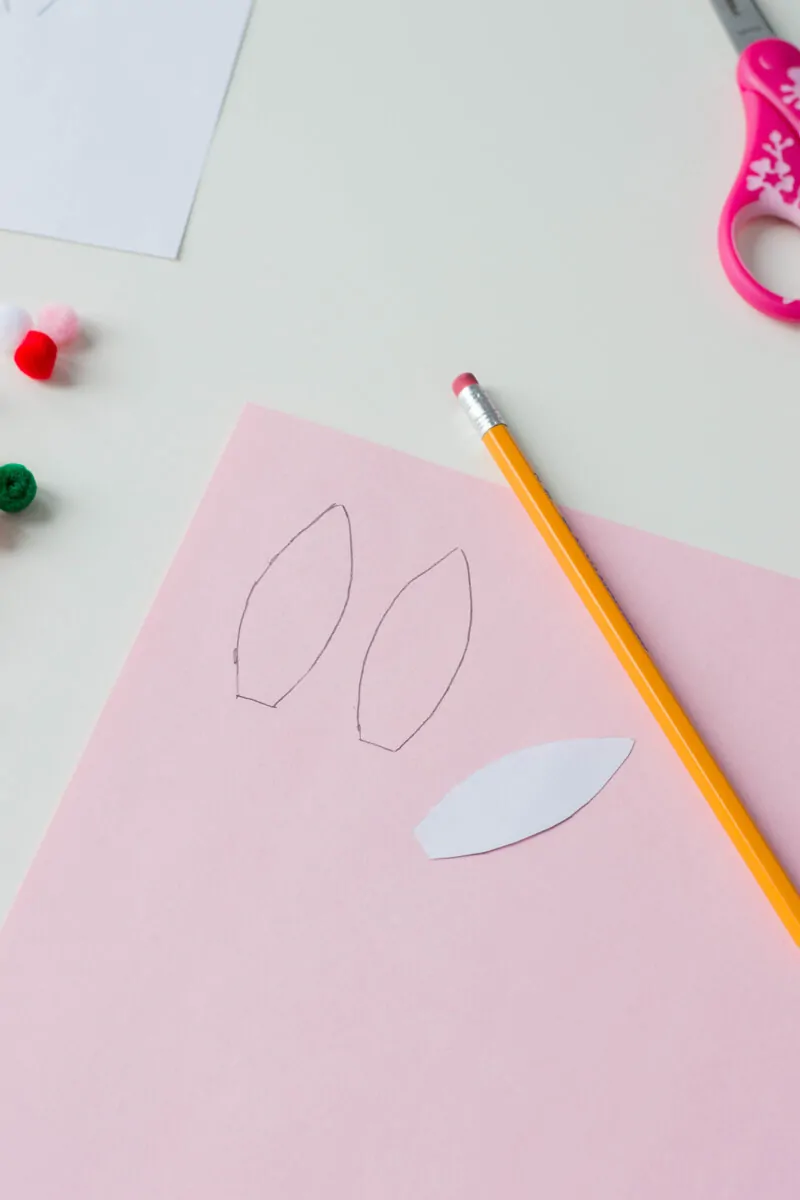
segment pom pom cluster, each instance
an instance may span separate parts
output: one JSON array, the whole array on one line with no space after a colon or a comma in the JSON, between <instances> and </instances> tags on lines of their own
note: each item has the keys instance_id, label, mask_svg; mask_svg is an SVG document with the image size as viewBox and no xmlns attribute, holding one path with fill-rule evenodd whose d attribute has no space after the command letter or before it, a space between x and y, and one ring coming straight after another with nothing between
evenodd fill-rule
<instances>
[{"instance_id":1,"label":"pom pom cluster","mask_svg":"<svg viewBox=\"0 0 800 1200\"><path fill-rule=\"evenodd\" d=\"M38 315L35 322L24 309L11 305L0 307L0 347L13 354L16 365L28 377L38 380L47 380L52 376L56 363L59 349L75 341L80 333L80 324L77 314L70 306L52 304L44 307Z\"/></svg>"},{"instance_id":2,"label":"pom pom cluster","mask_svg":"<svg viewBox=\"0 0 800 1200\"><path fill-rule=\"evenodd\" d=\"M13 355L17 367L28 377L38 380L46 380L52 377L60 348L74 342L80 333L80 324L76 312L69 306L50 304L40 311L35 322L25 310L15 305L0 306L0 349ZM27 508L36 497L37 485L34 475L28 468L18 463L8 463L0 467L0 512L17 513Z\"/></svg>"}]
</instances>

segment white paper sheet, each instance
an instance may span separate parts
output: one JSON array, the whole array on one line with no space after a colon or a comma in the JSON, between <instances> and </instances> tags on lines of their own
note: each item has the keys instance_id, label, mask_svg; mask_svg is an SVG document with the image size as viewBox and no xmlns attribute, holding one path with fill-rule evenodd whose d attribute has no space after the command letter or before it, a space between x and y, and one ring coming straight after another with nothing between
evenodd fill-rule
<instances>
[{"instance_id":1,"label":"white paper sheet","mask_svg":"<svg viewBox=\"0 0 800 1200\"><path fill-rule=\"evenodd\" d=\"M177 256L208 149L250 11L249 0L0 0L0 162L0 227L152 255Z\"/></svg>"},{"instance_id":2,"label":"white paper sheet","mask_svg":"<svg viewBox=\"0 0 800 1200\"><path fill-rule=\"evenodd\" d=\"M531 747L510 754L483 767L450 790L417 827L414 834L430 858L449 858L483 853L515 843L551 828L572 816L598 794L626 760L634 746L633 738L606 737L591 739L571 739Z\"/></svg>"}]
</instances>

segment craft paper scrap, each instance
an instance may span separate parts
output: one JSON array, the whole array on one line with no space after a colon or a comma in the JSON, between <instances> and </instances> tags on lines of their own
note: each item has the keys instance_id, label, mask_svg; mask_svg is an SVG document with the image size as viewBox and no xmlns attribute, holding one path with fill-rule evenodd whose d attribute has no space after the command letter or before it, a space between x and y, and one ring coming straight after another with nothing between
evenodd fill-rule
<instances>
[{"instance_id":1,"label":"craft paper scrap","mask_svg":"<svg viewBox=\"0 0 800 1200\"><path fill-rule=\"evenodd\" d=\"M251 6L251 0L112 0L2 0L0 7L0 106L7 117L0 126L0 159L4 164L0 187L0 228L166 257L177 255Z\"/></svg>"},{"instance_id":2,"label":"craft paper scrap","mask_svg":"<svg viewBox=\"0 0 800 1200\"><path fill-rule=\"evenodd\" d=\"M109 701L0 938L0 1194L16 1200L318 1200L532 1200L710 1200L795 1200L800 1164L795 1102L800 1068L800 974L797 951L509 490L285 416L246 410ZM577 518L580 533L789 867L800 869L795 760L800 684L800 584L606 523ZM593 802L553 831L491 853L431 861L413 831L452 788L522 747L604 737L636 739L635 749Z\"/></svg>"},{"instance_id":3,"label":"craft paper scrap","mask_svg":"<svg viewBox=\"0 0 800 1200\"><path fill-rule=\"evenodd\" d=\"M420 824L414 833L430 858L448 858L482 853L512 844L562 823L586 805L611 780L633 749L632 739L607 737L591 739L570 739L516 751L482 768L454 787Z\"/></svg>"}]
</instances>

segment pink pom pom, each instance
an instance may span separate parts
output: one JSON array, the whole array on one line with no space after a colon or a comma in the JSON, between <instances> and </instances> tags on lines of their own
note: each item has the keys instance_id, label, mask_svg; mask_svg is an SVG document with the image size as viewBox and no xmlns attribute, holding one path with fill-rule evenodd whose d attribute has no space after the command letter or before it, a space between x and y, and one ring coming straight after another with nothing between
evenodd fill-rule
<instances>
[{"instance_id":1,"label":"pink pom pom","mask_svg":"<svg viewBox=\"0 0 800 1200\"><path fill-rule=\"evenodd\" d=\"M37 330L47 334L59 347L68 344L76 339L80 331L79 319L74 309L65 305L51 304L43 308L38 315L35 326Z\"/></svg>"}]
</instances>

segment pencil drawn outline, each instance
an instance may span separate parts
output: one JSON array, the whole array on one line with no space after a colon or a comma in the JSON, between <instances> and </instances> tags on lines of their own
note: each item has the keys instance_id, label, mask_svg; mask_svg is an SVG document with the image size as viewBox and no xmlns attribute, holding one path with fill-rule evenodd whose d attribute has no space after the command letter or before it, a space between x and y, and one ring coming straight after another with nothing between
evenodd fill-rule
<instances>
[{"instance_id":1,"label":"pencil drawn outline","mask_svg":"<svg viewBox=\"0 0 800 1200\"><path fill-rule=\"evenodd\" d=\"M398 753L427 724L436 713L450 691L463 665L470 643L474 611L471 573L468 557L462 548L455 547L427 568L407 581L397 593L381 617L372 635L363 659L359 679L356 712L356 723L359 739L362 743L375 746L391 753ZM385 622L400 599L414 584L437 568L454 554L460 554L465 565L468 602L468 621L464 647L453 673L437 702L422 722L397 746L393 748L363 737L361 719L362 691L367 665L372 649Z\"/></svg>"},{"instance_id":2,"label":"pencil drawn outline","mask_svg":"<svg viewBox=\"0 0 800 1200\"><path fill-rule=\"evenodd\" d=\"M41 17L53 8L60 0L46 0L46 3L37 11L36 16ZM3 6L4 10L7 14L12 15L11 0L3 0Z\"/></svg>"},{"instance_id":3,"label":"pencil drawn outline","mask_svg":"<svg viewBox=\"0 0 800 1200\"><path fill-rule=\"evenodd\" d=\"M333 503L294 535L269 561L265 568L254 582L248 592L238 625L236 643L233 653L233 659L236 671L236 698L248 700L267 708L276 709L303 681L317 665L333 639L343 619L349 603L353 583L354 567L352 525L348 510L343 504ZM336 509L342 510L346 523L348 538L349 562L349 573L345 598L340 612L328 636L319 652L301 676L273 703L242 694L239 690L239 649L243 625L253 594L278 559L287 551L305 534Z\"/></svg>"}]
</instances>

